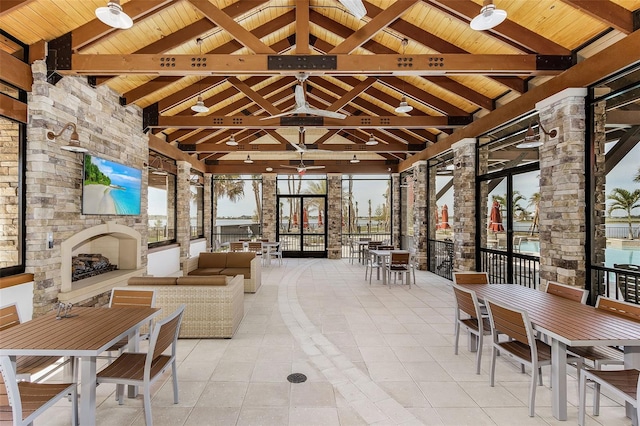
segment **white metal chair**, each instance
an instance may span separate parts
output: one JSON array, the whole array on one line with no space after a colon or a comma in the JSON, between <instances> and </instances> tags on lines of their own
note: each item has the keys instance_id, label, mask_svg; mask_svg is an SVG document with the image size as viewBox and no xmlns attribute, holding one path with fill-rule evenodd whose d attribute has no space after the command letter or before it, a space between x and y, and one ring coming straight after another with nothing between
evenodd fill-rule
<instances>
[{"instance_id":1,"label":"white metal chair","mask_svg":"<svg viewBox=\"0 0 640 426\"><path fill-rule=\"evenodd\" d=\"M632 422L633 426L638 426L638 420L640 417L640 407L637 399L640 392L640 371L635 369L610 371L581 369L580 374L579 397L579 409L578 422L579 426L584 426L585 424L587 379L594 382L594 393L599 395L601 386L603 386L618 397L630 404L634 407ZM594 415L599 415L599 398L594 398Z\"/></svg>"},{"instance_id":2,"label":"white metal chair","mask_svg":"<svg viewBox=\"0 0 640 426\"><path fill-rule=\"evenodd\" d=\"M184 303L173 313L155 324L152 331L149 344L149 349L147 353L135 353L127 352L123 353L115 360L97 374L97 383L116 383L116 396L122 406L125 385L142 387L144 404L145 422L147 426L152 426L151 403L151 385L157 380L163 377L164 372L171 366L173 384L174 404L178 404L178 389L176 359L177 341L180 327L185 307ZM172 348L169 355L162 354L168 348Z\"/></svg>"},{"instance_id":3,"label":"white metal chair","mask_svg":"<svg viewBox=\"0 0 640 426\"><path fill-rule=\"evenodd\" d=\"M491 326L492 342L492 355L490 371L490 384L493 388L495 381L495 369L498 352L502 354L507 354L523 365L531 366L532 374L529 397L529 416L533 417L535 412L536 378L542 385L541 366L551 364L551 349L549 345L536 339L533 328L526 312L490 300L486 298L485 302L488 312ZM498 334L506 335L510 340L500 342Z\"/></svg>"},{"instance_id":4,"label":"white metal chair","mask_svg":"<svg viewBox=\"0 0 640 426\"><path fill-rule=\"evenodd\" d=\"M66 399L68 395L72 395L70 399L72 407L71 425L78 425L77 388L76 383L35 383L24 381L18 381L15 371L9 356L0 356L0 370L5 383L0 383L0 401L8 401L8 405L0 404L0 424L6 424L10 422L15 426L32 425L34 420L61 399Z\"/></svg>"},{"instance_id":5,"label":"white metal chair","mask_svg":"<svg viewBox=\"0 0 640 426\"><path fill-rule=\"evenodd\" d=\"M268 249L270 250L269 254L271 258L277 258L279 261L279 265L282 266L282 251L280 242L278 242L276 246L272 246Z\"/></svg>"},{"instance_id":6,"label":"white metal chair","mask_svg":"<svg viewBox=\"0 0 640 426\"><path fill-rule=\"evenodd\" d=\"M458 355L460 329L463 327L470 333L477 337L476 360L476 374L480 374L481 370L481 361L483 346L483 335L491 335L491 327L489 319L482 315L479 303L475 292L461 287L454 283L453 286L456 306L455 313L455 338L454 353Z\"/></svg>"}]
</instances>

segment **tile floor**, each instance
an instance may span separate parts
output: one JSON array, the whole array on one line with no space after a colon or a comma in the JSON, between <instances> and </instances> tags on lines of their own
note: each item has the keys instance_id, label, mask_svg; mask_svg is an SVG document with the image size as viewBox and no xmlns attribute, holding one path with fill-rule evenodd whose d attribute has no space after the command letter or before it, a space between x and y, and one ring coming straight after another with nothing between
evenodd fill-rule
<instances>
[{"instance_id":1,"label":"tile floor","mask_svg":"<svg viewBox=\"0 0 640 426\"><path fill-rule=\"evenodd\" d=\"M283 265L263 268L263 285L256 295L245 295L245 318L233 339L179 340L179 371L180 403L174 406L170 381L155 385L152 403L154 424L158 426L243 425L534 425L577 424L577 380L569 378L569 420L561 423L552 418L548 368L543 369L545 385L537 388L536 417L528 418L526 405L530 376L521 374L518 366L504 359L498 359L495 388L488 385L489 356L484 355L482 375L475 375L474 356L466 350L466 337L462 335L460 355L453 355L453 303L448 281L426 272L418 271L416 284L411 287L397 285L387 288L375 280L371 286L364 279L364 267L343 261L320 259L285 259ZM144 425L141 399L126 399L122 407L114 399L114 386L102 385L98 389L97 424L101 426ZM619 403L603 396L600 416L587 418L587 425L631 425ZM69 409L66 401L35 422L36 426L69 424ZM306 383L290 384L285 377L293 372L306 374Z\"/></svg>"}]
</instances>

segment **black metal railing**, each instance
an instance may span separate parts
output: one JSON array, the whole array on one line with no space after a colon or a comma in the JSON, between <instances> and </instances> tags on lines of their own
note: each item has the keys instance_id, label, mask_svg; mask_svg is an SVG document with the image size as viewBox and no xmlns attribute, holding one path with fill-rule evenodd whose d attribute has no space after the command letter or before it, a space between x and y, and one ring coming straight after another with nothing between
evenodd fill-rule
<instances>
[{"instance_id":1,"label":"black metal railing","mask_svg":"<svg viewBox=\"0 0 640 426\"><path fill-rule=\"evenodd\" d=\"M350 241L358 241L364 238L370 238L370 241L380 241L391 242L391 234L387 232L374 232L370 233L342 233L342 258L348 258L350 254Z\"/></svg>"},{"instance_id":2,"label":"black metal railing","mask_svg":"<svg viewBox=\"0 0 640 426\"><path fill-rule=\"evenodd\" d=\"M215 250L219 250L225 243L235 242L243 240L247 240L256 241L263 237L260 235L253 235L249 237L246 232L242 232L238 233L216 233L212 234L213 248Z\"/></svg>"},{"instance_id":3,"label":"black metal railing","mask_svg":"<svg viewBox=\"0 0 640 426\"><path fill-rule=\"evenodd\" d=\"M289 251L292 252L303 251L312 252L319 252L326 251L325 237L324 234L306 234L302 236L302 251L301 249L301 238L300 234L280 234L279 238L280 244L280 249L285 252Z\"/></svg>"},{"instance_id":4,"label":"black metal railing","mask_svg":"<svg viewBox=\"0 0 640 426\"><path fill-rule=\"evenodd\" d=\"M594 305L598 295L634 303L640 304L640 295L639 291L640 283L640 272L621 268L613 268L598 266L592 266L592 285L590 302Z\"/></svg>"},{"instance_id":5,"label":"black metal railing","mask_svg":"<svg viewBox=\"0 0 640 426\"><path fill-rule=\"evenodd\" d=\"M503 251L482 248L480 251L480 270L488 272L490 283L512 283L517 284L531 288L539 288L540 278L539 270L540 264L539 256L535 256L518 253L511 254L513 271L513 277L509 279L508 272L509 255Z\"/></svg>"},{"instance_id":6,"label":"black metal railing","mask_svg":"<svg viewBox=\"0 0 640 426\"><path fill-rule=\"evenodd\" d=\"M432 240L428 240L430 257L429 255L429 271L430 271L444 278L451 280L453 279L453 268L454 246L452 241L448 240Z\"/></svg>"}]
</instances>

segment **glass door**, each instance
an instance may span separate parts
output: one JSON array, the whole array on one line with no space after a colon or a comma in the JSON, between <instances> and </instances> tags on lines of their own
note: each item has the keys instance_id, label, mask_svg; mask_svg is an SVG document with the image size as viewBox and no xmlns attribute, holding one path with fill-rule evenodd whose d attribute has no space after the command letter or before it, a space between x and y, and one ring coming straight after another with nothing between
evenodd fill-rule
<instances>
[{"instance_id":1,"label":"glass door","mask_svg":"<svg viewBox=\"0 0 640 426\"><path fill-rule=\"evenodd\" d=\"M290 195L288 196L278 196L277 237L281 244L283 256L288 257L327 257L326 238L326 195Z\"/></svg>"}]
</instances>

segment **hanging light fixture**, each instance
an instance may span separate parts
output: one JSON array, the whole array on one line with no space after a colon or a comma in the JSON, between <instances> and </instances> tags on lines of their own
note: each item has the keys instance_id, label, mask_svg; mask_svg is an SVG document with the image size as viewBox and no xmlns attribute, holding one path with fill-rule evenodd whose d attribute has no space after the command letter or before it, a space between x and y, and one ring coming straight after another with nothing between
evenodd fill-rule
<instances>
[{"instance_id":1,"label":"hanging light fixture","mask_svg":"<svg viewBox=\"0 0 640 426\"><path fill-rule=\"evenodd\" d=\"M233 133L226 142L226 145L231 146L237 146L238 144L238 143L235 139Z\"/></svg>"},{"instance_id":2,"label":"hanging light fixture","mask_svg":"<svg viewBox=\"0 0 640 426\"><path fill-rule=\"evenodd\" d=\"M72 129L72 131L68 144L61 147L62 150L78 153L83 153L89 151L85 148L80 146L79 140L79 136L77 132L77 129L75 124L71 122L65 124L59 133L56 134L50 130L47 134L47 138L50 140L54 140L58 137L67 129Z\"/></svg>"},{"instance_id":3,"label":"hanging light fixture","mask_svg":"<svg viewBox=\"0 0 640 426\"><path fill-rule=\"evenodd\" d=\"M479 31L492 29L504 21L507 17L507 12L498 8L497 10L492 0L484 0L483 6L479 15L474 18L470 23L470 27L474 30Z\"/></svg>"},{"instance_id":4,"label":"hanging light fixture","mask_svg":"<svg viewBox=\"0 0 640 426\"><path fill-rule=\"evenodd\" d=\"M524 139L522 143L516 145L516 148L523 149L540 147L543 143L540 139L540 133L535 134L531 123L529 123L528 129L525 135ZM546 131L539 121L537 123L539 128L543 133L551 138L555 138L557 135L557 130L553 129L550 131Z\"/></svg>"},{"instance_id":5,"label":"hanging light fixture","mask_svg":"<svg viewBox=\"0 0 640 426\"><path fill-rule=\"evenodd\" d=\"M151 170L152 168L151 174L157 175L160 176L165 176L168 174L166 170L165 171L163 166L164 162L161 157L154 157L149 167ZM159 162L159 166L154 166L154 163L156 163Z\"/></svg>"},{"instance_id":6,"label":"hanging light fixture","mask_svg":"<svg viewBox=\"0 0 640 426\"><path fill-rule=\"evenodd\" d=\"M272 172L273 170L273 168L271 167L266 167L265 171L266 170L268 172Z\"/></svg>"},{"instance_id":7,"label":"hanging light fixture","mask_svg":"<svg viewBox=\"0 0 640 426\"><path fill-rule=\"evenodd\" d=\"M378 141L374 138L373 134L370 134L370 136L369 140L365 142L365 145L372 146L377 145L378 143Z\"/></svg>"},{"instance_id":8,"label":"hanging light fixture","mask_svg":"<svg viewBox=\"0 0 640 426\"><path fill-rule=\"evenodd\" d=\"M95 10L95 14L98 19L105 24L111 27L121 29L130 29L133 25L133 21L123 10L120 4L120 0L110 0L105 7L100 7Z\"/></svg>"},{"instance_id":9,"label":"hanging light fixture","mask_svg":"<svg viewBox=\"0 0 640 426\"><path fill-rule=\"evenodd\" d=\"M191 110L197 113L208 113L209 109L204 103L202 95L199 95L197 99L197 103L192 106L191 105ZM200 38L196 38L196 42L199 46L200 52L200 57L202 54L202 46L203 40Z\"/></svg>"},{"instance_id":10,"label":"hanging light fixture","mask_svg":"<svg viewBox=\"0 0 640 426\"><path fill-rule=\"evenodd\" d=\"M408 103L405 95L403 95L400 102L399 106L395 108L395 112L400 113L407 113L413 110L413 107L410 105ZM407 54L406 53L406 48L408 44L408 39L404 38L401 43L403 48L403 55ZM403 84L403 91L404 93L406 83L404 81Z\"/></svg>"},{"instance_id":11,"label":"hanging light fixture","mask_svg":"<svg viewBox=\"0 0 640 426\"><path fill-rule=\"evenodd\" d=\"M361 161L356 157L355 153L353 157L350 161L350 163L355 164L355 163L359 163Z\"/></svg>"},{"instance_id":12,"label":"hanging light fixture","mask_svg":"<svg viewBox=\"0 0 640 426\"><path fill-rule=\"evenodd\" d=\"M244 163L248 164L252 164L253 162L253 161L250 157L250 155L247 155L247 157L244 161Z\"/></svg>"}]
</instances>

